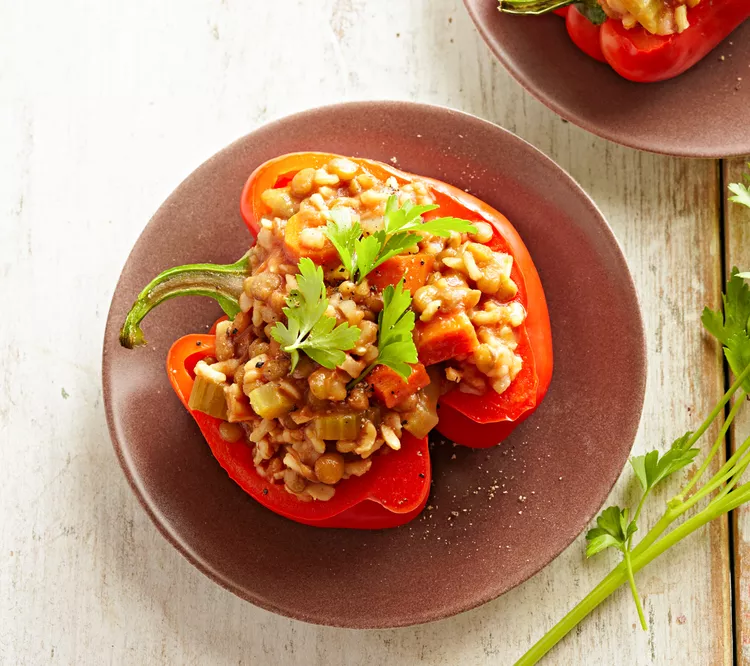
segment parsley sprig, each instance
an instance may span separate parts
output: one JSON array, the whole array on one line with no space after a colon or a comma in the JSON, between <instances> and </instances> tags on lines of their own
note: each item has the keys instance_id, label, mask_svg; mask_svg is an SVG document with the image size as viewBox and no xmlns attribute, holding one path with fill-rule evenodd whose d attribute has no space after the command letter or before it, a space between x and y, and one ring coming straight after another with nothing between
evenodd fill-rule
<instances>
[{"instance_id":1,"label":"parsley sprig","mask_svg":"<svg viewBox=\"0 0 750 666\"><path fill-rule=\"evenodd\" d=\"M465 233L476 233L476 227L466 220L452 217L438 218L425 222L421 219L423 215L438 208L438 205L416 205L408 200L399 208L397 195L391 195L387 200L384 216L383 229L364 237L360 223L354 220L348 208L335 208L330 212L331 220L327 223L326 234L339 254L342 264L349 274L349 279L359 284L370 272L389 259L409 250L418 244L422 237L419 232L426 232L443 237L449 237L452 232Z\"/></svg>"},{"instance_id":2,"label":"parsley sprig","mask_svg":"<svg viewBox=\"0 0 750 666\"><path fill-rule=\"evenodd\" d=\"M744 183L733 183L728 186L728 189L735 195L729 198L730 201L743 205L750 208L750 173L748 173L743 176ZM750 168L750 163L748 163L748 167Z\"/></svg>"},{"instance_id":3,"label":"parsley sprig","mask_svg":"<svg viewBox=\"0 0 750 666\"><path fill-rule=\"evenodd\" d=\"M723 298L724 312L711 310L705 307L701 320L705 328L720 341L724 348L725 356L730 367L736 375L740 374L741 370L750 363L750 337L747 329L750 318L750 289L741 276L750 277L750 273L739 275L736 267L731 272L731 278L727 285L727 292ZM745 384L745 390L750 391L750 380Z\"/></svg>"},{"instance_id":4,"label":"parsley sprig","mask_svg":"<svg viewBox=\"0 0 750 666\"><path fill-rule=\"evenodd\" d=\"M704 525L750 501L750 482L741 483L741 478L750 465L750 437L746 438L729 458L707 482L700 483L709 467L723 449L728 431L750 394L750 290L743 279L750 278L750 273L740 273L734 267L727 282L723 303L723 311L704 310L702 319L705 329L721 343L728 363L735 377L734 382L708 416L694 432L688 432L673 442L665 453L656 450L631 458L630 462L642 492L634 514L627 507L611 506L604 510L597 519L597 525L586 534L588 557L612 547L622 554L622 561L580 602L517 661L515 666L531 666L538 663L556 644L623 584L628 583L635 600L642 627L646 628L641 601L635 583L635 574L674 545ZM642 508L654 489L694 461L700 450L696 445L715 421L726 412L722 425L707 455L697 470L679 492L667 501L665 513L637 544L633 544ZM731 200L746 205L750 204L750 193L745 186L735 184L729 187L735 195ZM676 522L699 503L703 503L703 507L669 531Z\"/></svg>"},{"instance_id":5,"label":"parsley sprig","mask_svg":"<svg viewBox=\"0 0 750 666\"><path fill-rule=\"evenodd\" d=\"M376 365L386 365L406 379L410 376L412 369L408 364L417 362L417 351L412 334L415 324L415 313L410 308L412 300L409 290L403 289L404 281L402 280L394 287L390 285L386 287L383 293L383 308L379 314L378 321L378 355L375 359L350 386L354 386L365 378Z\"/></svg>"},{"instance_id":6,"label":"parsley sprig","mask_svg":"<svg viewBox=\"0 0 750 666\"><path fill-rule=\"evenodd\" d=\"M325 368L332 369L345 361L345 352L354 347L361 333L360 328L344 323L337 326L334 318L325 315L329 302L327 298L323 270L308 258L302 258L298 264L297 289L292 291L286 300L288 307L282 309L287 318L287 325L278 321L271 330L271 335L291 357L291 371L296 368L301 351Z\"/></svg>"},{"instance_id":7,"label":"parsley sprig","mask_svg":"<svg viewBox=\"0 0 750 666\"><path fill-rule=\"evenodd\" d=\"M642 489L641 497L632 520L629 520L629 509L612 506L604 510L597 520L598 527L590 530L586 535L587 545L586 556L590 557L612 546L621 552L627 571L629 584L636 606L642 628L647 628L641 600L636 587L631 561L632 538L637 529L637 522L647 498L653 489L672 474L690 464L700 451L692 445L692 432L688 432L673 443L668 451L662 455L657 449L640 456L631 457L630 462Z\"/></svg>"}]
</instances>

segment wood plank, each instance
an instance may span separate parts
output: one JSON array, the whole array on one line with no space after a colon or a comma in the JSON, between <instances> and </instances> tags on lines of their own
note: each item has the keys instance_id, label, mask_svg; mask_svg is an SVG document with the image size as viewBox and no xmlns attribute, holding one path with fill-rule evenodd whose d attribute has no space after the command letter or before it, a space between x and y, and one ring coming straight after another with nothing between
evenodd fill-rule
<instances>
[{"instance_id":1,"label":"wood plank","mask_svg":"<svg viewBox=\"0 0 750 666\"><path fill-rule=\"evenodd\" d=\"M734 512L732 524L734 539L735 636L737 655L737 665L742 666L750 666L750 507L745 506ZM750 210L737 204L727 201L725 212L725 227L726 265L727 273L734 266L738 266L742 271L750 270ZM725 160L723 167L724 183L742 182L743 174L748 174L747 159ZM733 447L750 435L750 413L745 409L737 419L732 430L732 441Z\"/></svg>"},{"instance_id":2,"label":"wood plank","mask_svg":"<svg viewBox=\"0 0 750 666\"><path fill-rule=\"evenodd\" d=\"M716 163L643 154L611 144L565 123L526 94L490 56L458 0L349 0L249 2L198 0L69 2L29 0L5 5L0 26L0 78L3 82L0 130L0 353L0 440L6 473L0 492L0 660L9 664L71 663L194 664L455 664L484 666L512 662L602 577L616 559L608 554L585 563L582 537L533 580L480 609L436 624L391 631L355 632L310 626L267 613L233 597L198 573L158 534L128 488L109 445L101 402L99 370L101 337L112 288L131 245L151 213L182 178L217 149L269 119L307 107L346 99L397 98L445 104L478 114L519 133L567 168L600 205L623 244L640 292L648 334L649 366L647 402L636 451L667 443L705 415L723 390L718 350L704 343L697 320L703 305L717 306L721 275ZM589 666L604 664L730 664L732 660L726 524L717 523L689 540L639 576L650 624L648 633L635 629L635 609L623 589L556 650L549 663ZM635 496L627 472L609 499L619 504ZM649 505L642 524L654 523L666 492Z\"/></svg>"}]
</instances>

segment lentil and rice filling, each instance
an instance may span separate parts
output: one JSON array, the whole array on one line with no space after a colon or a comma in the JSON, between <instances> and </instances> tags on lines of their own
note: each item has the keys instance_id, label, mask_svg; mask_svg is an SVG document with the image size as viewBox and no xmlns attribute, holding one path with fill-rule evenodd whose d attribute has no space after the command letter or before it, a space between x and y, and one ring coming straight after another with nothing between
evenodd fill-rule
<instances>
[{"instance_id":1,"label":"lentil and rice filling","mask_svg":"<svg viewBox=\"0 0 750 666\"><path fill-rule=\"evenodd\" d=\"M609 17L622 21L625 28L630 29L640 24L649 32L656 35L668 35L682 32L690 26L688 9L695 8L701 0L599 0L601 7Z\"/></svg>"},{"instance_id":2,"label":"lentil and rice filling","mask_svg":"<svg viewBox=\"0 0 750 666\"><path fill-rule=\"evenodd\" d=\"M381 180L353 161L336 156L325 167L300 169L285 185L265 190L260 197L268 210L248 256L248 273L239 299L240 313L216 326L215 357L198 361L191 405L210 399L226 400L225 419L219 431L227 441L247 440L257 473L269 482L279 484L302 501L329 500L342 480L368 473L374 455L391 455L400 449L403 431L422 437L438 423L436 404L440 394L457 387L459 391L479 395L506 392L524 363L517 353L516 329L524 323L527 312L515 297L518 289L511 277L513 258L486 246L494 231L486 222L471 222L475 231L442 236L420 231L421 239L402 257L393 258L411 290L411 308L417 321L412 334L420 358L406 381L385 365L371 366L378 357L378 316L384 306L383 272L377 270L355 283L325 232L327 223L342 212L360 224L364 237L382 231L388 202L396 198L399 205L425 206L434 203L429 187L419 180L401 185L392 177ZM323 268L327 316L360 330L354 346L345 351L343 362L329 370L302 353L295 365L271 332L278 323L288 321L284 311L298 289L299 258L308 257ZM448 326L462 330L447 359L444 346L433 346ZM417 266L421 277L415 281L407 266ZM471 340L468 347L459 340Z\"/></svg>"}]
</instances>

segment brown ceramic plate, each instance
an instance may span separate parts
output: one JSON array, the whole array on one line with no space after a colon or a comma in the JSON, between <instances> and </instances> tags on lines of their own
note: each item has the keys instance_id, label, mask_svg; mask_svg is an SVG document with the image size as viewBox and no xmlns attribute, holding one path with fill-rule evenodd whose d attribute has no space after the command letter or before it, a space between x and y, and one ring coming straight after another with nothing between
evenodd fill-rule
<instances>
[{"instance_id":1,"label":"brown ceramic plate","mask_svg":"<svg viewBox=\"0 0 750 666\"><path fill-rule=\"evenodd\" d=\"M234 593L266 609L308 622L357 628L411 625L442 618L482 604L526 580L560 553L588 523L604 501L627 459L639 421L645 385L644 336L636 293L620 248L597 208L575 182L543 154L509 132L474 117L444 108L398 102L342 104L306 112L268 124L216 154L183 182L155 214L132 251L115 291L105 334L103 368L105 400L110 431L121 465L136 495L164 536L204 573ZM266 510L235 486L213 458L196 425L171 390L164 368L166 351L178 336L203 331L219 315L216 305L206 299L177 299L167 302L146 319L144 328L149 346L132 352L118 346L117 331L138 290L154 275L169 266L205 260L231 262L243 253L251 240L239 214L239 194L248 175L261 163L282 153L304 150L328 151L389 161L396 157L399 167L464 187L507 215L525 239L545 284L552 321L556 367L551 389L542 407L499 448L477 451L438 442L433 449L434 481L430 503L435 508L405 527L379 531L319 529L293 523Z\"/></svg>"},{"instance_id":2,"label":"brown ceramic plate","mask_svg":"<svg viewBox=\"0 0 750 666\"><path fill-rule=\"evenodd\" d=\"M677 156L711 158L750 154L750 125L748 118L750 103L750 20L739 27L716 49L694 67L675 79L655 84L636 84L623 79L609 67L585 55L570 40L562 18L555 16L524 17L499 14L497 0L464 0L467 9L489 47L514 78L535 97L562 117L599 136L633 148Z\"/></svg>"}]
</instances>

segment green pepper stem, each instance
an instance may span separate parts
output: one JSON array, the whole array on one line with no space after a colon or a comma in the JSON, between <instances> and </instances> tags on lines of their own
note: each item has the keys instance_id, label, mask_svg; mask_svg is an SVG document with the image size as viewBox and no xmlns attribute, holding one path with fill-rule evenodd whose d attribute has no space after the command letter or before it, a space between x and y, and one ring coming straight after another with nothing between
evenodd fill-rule
<instances>
[{"instance_id":1,"label":"green pepper stem","mask_svg":"<svg viewBox=\"0 0 750 666\"><path fill-rule=\"evenodd\" d=\"M527 15L539 15L551 12L557 9L573 4L575 0L500 0L499 6L499 10L504 13Z\"/></svg>"},{"instance_id":2,"label":"green pepper stem","mask_svg":"<svg viewBox=\"0 0 750 666\"><path fill-rule=\"evenodd\" d=\"M144 317L155 307L166 300L179 296L192 295L205 296L215 299L228 317L233 317L240 311L239 298L242 293L244 281L248 274L248 256L230 265L206 264L192 264L171 268L161 273L148 284L139 295L127 315L119 336L121 346L131 349L146 343L140 324Z\"/></svg>"}]
</instances>

